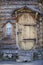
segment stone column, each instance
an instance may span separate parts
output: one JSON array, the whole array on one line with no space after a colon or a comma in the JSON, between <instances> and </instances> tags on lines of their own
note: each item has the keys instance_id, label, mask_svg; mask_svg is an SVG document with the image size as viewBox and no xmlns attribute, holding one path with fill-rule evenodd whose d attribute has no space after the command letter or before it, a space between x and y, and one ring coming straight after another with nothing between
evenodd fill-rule
<instances>
[{"instance_id":1,"label":"stone column","mask_svg":"<svg viewBox=\"0 0 43 65\"><path fill-rule=\"evenodd\" d=\"M18 29L18 23L16 23L16 44L19 49L19 45L17 44L19 44L18 39L18 33L17 35Z\"/></svg>"},{"instance_id":2,"label":"stone column","mask_svg":"<svg viewBox=\"0 0 43 65\"><path fill-rule=\"evenodd\" d=\"M37 37L36 42L37 40L36 46L39 47L40 45L39 39L40 35L40 23L38 19L36 24L37 30Z\"/></svg>"},{"instance_id":3,"label":"stone column","mask_svg":"<svg viewBox=\"0 0 43 65\"><path fill-rule=\"evenodd\" d=\"M43 39L43 24L41 16L40 19L40 41L39 39L40 43L40 46L42 46L43 42L42 43Z\"/></svg>"}]
</instances>

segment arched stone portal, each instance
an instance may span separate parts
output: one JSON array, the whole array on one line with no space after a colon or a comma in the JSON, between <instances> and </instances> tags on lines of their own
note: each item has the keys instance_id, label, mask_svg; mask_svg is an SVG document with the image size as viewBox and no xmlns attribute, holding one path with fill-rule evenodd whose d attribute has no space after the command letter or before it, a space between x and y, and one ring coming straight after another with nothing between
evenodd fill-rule
<instances>
[{"instance_id":1,"label":"arched stone portal","mask_svg":"<svg viewBox=\"0 0 43 65\"><path fill-rule=\"evenodd\" d=\"M18 16L17 28L18 26L17 38L18 36L17 40L18 40L17 44L18 43L20 49L26 50L30 50L30 49L34 48L34 46L36 43L37 34L36 25L36 20L28 13L23 13L19 18Z\"/></svg>"}]
</instances>

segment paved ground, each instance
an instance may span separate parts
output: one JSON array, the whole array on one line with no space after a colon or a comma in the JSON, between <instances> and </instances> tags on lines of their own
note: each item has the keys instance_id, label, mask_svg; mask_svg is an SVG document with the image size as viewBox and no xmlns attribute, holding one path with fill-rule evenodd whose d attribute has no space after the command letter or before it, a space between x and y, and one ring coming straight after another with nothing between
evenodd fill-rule
<instances>
[{"instance_id":1,"label":"paved ground","mask_svg":"<svg viewBox=\"0 0 43 65\"><path fill-rule=\"evenodd\" d=\"M36 61L29 62L21 63L17 63L13 61L2 61L1 60L0 65L43 65L43 60L40 60Z\"/></svg>"}]
</instances>

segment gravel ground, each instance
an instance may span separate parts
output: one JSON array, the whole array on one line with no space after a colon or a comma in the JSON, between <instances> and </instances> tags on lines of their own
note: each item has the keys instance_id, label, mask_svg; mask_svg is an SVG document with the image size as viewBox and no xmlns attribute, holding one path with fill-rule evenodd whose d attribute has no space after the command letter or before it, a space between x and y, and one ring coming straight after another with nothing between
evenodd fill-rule
<instances>
[{"instance_id":1,"label":"gravel ground","mask_svg":"<svg viewBox=\"0 0 43 65\"><path fill-rule=\"evenodd\" d=\"M43 65L43 60L36 60L38 61L26 62L25 63L23 62L24 63L20 62L20 63L12 61L0 61L0 65Z\"/></svg>"}]
</instances>

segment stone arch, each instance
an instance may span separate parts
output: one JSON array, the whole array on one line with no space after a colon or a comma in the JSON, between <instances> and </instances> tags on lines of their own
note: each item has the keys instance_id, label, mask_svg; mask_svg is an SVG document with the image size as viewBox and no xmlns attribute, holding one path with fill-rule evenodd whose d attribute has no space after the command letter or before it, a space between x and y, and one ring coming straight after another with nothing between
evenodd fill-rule
<instances>
[{"instance_id":1,"label":"stone arch","mask_svg":"<svg viewBox=\"0 0 43 65\"><path fill-rule=\"evenodd\" d=\"M17 17L16 21L17 20L16 24L17 23L17 28L19 29L17 30L17 40L19 41L17 42L20 48L20 49L29 50L33 48L35 42L36 43L36 37L38 36L36 35L37 34L36 31L34 31L36 28L35 28L35 25L36 25L36 20L35 20L34 16L32 16L31 12L33 12L31 9L28 8L27 6L23 7L14 11L14 13L13 13L15 17ZM28 28L27 26L29 26ZM33 34L33 32L35 33ZM31 32L31 31L33 31ZM33 29L32 29L33 28ZM28 29L28 30L27 29ZM29 32L30 31L30 32ZM25 33L26 32L26 33ZM30 34L29 34L30 33ZM29 37L30 37L30 38ZM30 43L30 44L29 44Z\"/></svg>"},{"instance_id":2,"label":"stone arch","mask_svg":"<svg viewBox=\"0 0 43 65\"><path fill-rule=\"evenodd\" d=\"M28 50L32 49L34 46L36 42L36 40L37 34L35 24L36 26L36 20L28 13L23 13L18 19L18 23L17 21L18 25L18 32L19 30L18 38L19 42L18 43L21 49Z\"/></svg>"},{"instance_id":3,"label":"stone arch","mask_svg":"<svg viewBox=\"0 0 43 65\"><path fill-rule=\"evenodd\" d=\"M8 21L4 23L2 27L3 29L3 37L8 37L8 36L13 39L14 37L14 24L10 21Z\"/></svg>"}]
</instances>

